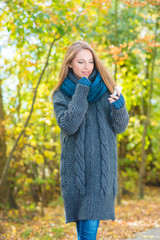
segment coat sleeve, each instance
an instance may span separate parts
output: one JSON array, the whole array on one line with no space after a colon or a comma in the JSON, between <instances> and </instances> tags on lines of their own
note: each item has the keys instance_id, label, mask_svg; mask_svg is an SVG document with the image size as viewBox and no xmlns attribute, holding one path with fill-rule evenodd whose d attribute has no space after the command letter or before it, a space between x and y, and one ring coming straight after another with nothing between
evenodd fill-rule
<instances>
[{"instance_id":1,"label":"coat sleeve","mask_svg":"<svg viewBox=\"0 0 160 240\"><path fill-rule=\"evenodd\" d=\"M128 125L129 119L129 117L128 112L126 108L125 102L125 100L123 104L120 108L115 106L116 105L111 104L111 122L112 128L114 133L118 134L124 132ZM116 101L118 101L117 99Z\"/></svg>"},{"instance_id":2,"label":"coat sleeve","mask_svg":"<svg viewBox=\"0 0 160 240\"><path fill-rule=\"evenodd\" d=\"M59 127L65 131L68 135L72 135L76 133L83 120L88 108L88 101L87 97L90 89L90 86L91 82L87 79L78 82L76 86L75 92L72 97L71 102L70 100L69 104L64 95L59 89L54 92L53 97L53 105L56 118Z\"/></svg>"}]
</instances>

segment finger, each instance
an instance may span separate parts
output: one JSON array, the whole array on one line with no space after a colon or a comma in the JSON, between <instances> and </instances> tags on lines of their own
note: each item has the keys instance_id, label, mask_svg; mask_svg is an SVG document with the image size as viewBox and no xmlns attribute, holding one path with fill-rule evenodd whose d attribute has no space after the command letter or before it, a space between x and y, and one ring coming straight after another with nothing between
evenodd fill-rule
<instances>
[{"instance_id":1,"label":"finger","mask_svg":"<svg viewBox=\"0 0 160 240\"><path fill-rule=\"evenodd\" d=\"M116 91L119 97L120 97L120 93L118 89L116 89Z\"/></svg>"},{"instance_id":2,"label":"finger","mask_svg":"<svg viewBox=\"0 0 160 240\"><path fill-rule=\"evenodd\" d=\"M116 101L112 98L108 98L109 102L112 103Z\"/></svg>"},{"instance_id":3,"label":"finger","mask_svg":"<svg viewBox=\"0 0 160 240\"><path fill-rule=\"evenodd\" d=\"M110 95L110 97L116 100L120 99L119 98L119 96Z\"/></svg>"}]
</instances>

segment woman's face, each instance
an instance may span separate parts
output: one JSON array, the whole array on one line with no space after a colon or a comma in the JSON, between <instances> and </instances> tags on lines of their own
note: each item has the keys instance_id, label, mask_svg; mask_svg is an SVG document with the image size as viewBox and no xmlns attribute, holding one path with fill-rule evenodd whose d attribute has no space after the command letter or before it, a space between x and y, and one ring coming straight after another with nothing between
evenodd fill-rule
<instances>
[{"instance_id":1,"label":"woman's face","mask_svg":"<svg viewBox=\"0 0 160 240\"><path fill-rule=\"evenodd\" d=\"M94 61L93 56L91 51L87 49L81 49L76 55L72 61L69 65L70 68L72 68L74 73L79 79L84 77L84 76L88 78L91 73L92 73L94 66Z\"/></svg>"}]
</instances>

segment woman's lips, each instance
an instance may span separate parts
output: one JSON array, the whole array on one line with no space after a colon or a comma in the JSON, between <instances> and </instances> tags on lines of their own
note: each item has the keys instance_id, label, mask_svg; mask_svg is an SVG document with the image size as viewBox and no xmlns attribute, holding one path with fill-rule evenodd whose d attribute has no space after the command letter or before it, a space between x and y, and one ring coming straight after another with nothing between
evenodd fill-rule
<instances>
[{"instance_id":1,"label":"woman's lips","mask_svg":"<svg viewBox=\"0 0 160 240\"><path fill-rule=\"evenodd\" d=\"M82 72L83 74L87 76L90 75L90 72Z\"/></svg>"}]
</instances>

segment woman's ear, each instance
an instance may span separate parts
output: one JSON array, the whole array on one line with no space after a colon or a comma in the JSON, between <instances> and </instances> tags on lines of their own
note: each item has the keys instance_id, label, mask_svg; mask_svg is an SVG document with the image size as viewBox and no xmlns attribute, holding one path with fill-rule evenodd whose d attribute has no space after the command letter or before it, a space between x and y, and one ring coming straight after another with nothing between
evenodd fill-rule
<instances>
[{"instance_id":1,"label":"woman's ear","mask_svg":"<svg viewBox=\"0 0 160 240\"><path fill-rule=\"evenodd\" d=\"M72 62L71 60L68 64L68 67L71 68L72 68Z\"/></svg>"}]
</instances>

